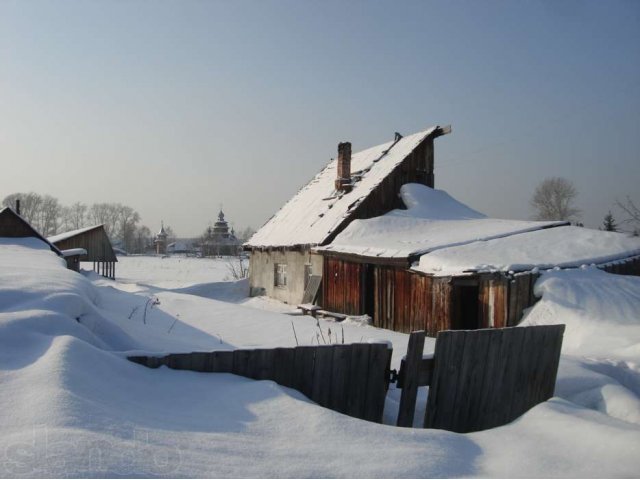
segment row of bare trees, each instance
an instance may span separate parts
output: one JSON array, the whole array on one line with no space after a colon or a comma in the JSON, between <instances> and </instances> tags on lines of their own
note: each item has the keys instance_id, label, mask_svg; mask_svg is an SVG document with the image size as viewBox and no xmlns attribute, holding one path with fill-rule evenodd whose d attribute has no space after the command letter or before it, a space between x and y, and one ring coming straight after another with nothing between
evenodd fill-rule
<instances>
[{"instance_id":1,"label":"row of bare trees","mask_svg":"<svg viewBox=\"0 0 640 480\"><path fill-rule=\"evenodd\" d=\"M28 193L14 193L5 197L2 202L3 206L15 208L16 200L20 199L20 207L21 215L28 221L45 237L93 225L103 224L106 232L110 239L115 242L120 242L124 249L133 253L143 253L152 240L150 229L143 225L139 225L140 215L131 207L117 203L97 203L90 205L78 202L68 206L62 205L55 197L30 192Z\"/></svg>"},{"instance_id":2,"label":"row of bare trees","mask_svg":"<svg viewBox=\"0 0 640 480\"><path fill-rule=\"evenodd\" d=\"M578 221L581 211L576 207L575 202L578 192L574 185L567 179L560 177L552 177L544 180L537 186L531 199L530 204L534 212L534 218L538 220L560 220L571 221L580 225ZM625 201L616 201L615 206L621 210L624 218L621 223L635 235L640 234L640 210L628 196ZM610 210L603 220L602 230L618 231L619 227Z\"/></svg>"}]
</instances>

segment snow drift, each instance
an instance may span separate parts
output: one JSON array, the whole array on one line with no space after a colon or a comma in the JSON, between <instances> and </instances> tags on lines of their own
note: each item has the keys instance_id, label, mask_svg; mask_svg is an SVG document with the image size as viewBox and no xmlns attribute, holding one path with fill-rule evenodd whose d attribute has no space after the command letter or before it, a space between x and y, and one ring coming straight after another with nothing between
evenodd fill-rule
<instances>
[{"instance_id":1,"label":"snow drift","mask_svg":"<svg viewBox=\"0 0 640 480\"><path fill-rule=\"evenodd\" d=\"M637 394L622 385L622 370L616 364L586 363L577 357L561 368L557 389L561 397L537 406L513 423L497 429L465 435L435 430L406 429L356 420L312 404L299 393L266 381L258 382L230 375L147 369L123 358L133 349L194 344L231 348L235 345L256 346L292 343L291 320L301 336L318 328L308 319L261 311L193 295L90 277L94 281L68 270L57 256L32 240L1 241L0 248L0 476L109 477L115 476L194 477L565 477L634 476L638 470L637 450L640 428L629 415L624 421L619 414ZM408 336L365 326L346 326L345 335L393 340L395 365L402 355ZM144 303L150 293L162 300L143 323L130 307ZM607 409L594 402L591 389L598 388L606 395ZM619 346L631 363L635 351L628 345ZM393 404L398 391L390 391L388 403ZM168 334L167 330L175 320L179 324Z\"/></svg>"}]
</instances>

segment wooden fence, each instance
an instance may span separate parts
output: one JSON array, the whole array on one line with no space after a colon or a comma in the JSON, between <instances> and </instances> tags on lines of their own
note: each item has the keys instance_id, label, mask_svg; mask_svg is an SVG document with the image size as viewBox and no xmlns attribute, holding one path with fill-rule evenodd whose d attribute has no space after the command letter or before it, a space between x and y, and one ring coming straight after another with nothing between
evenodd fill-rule
<instances>
[{"instance_id":1,"label":"wooden fence","mask_svg":"<svg viewBox=\"0 0 640 480\"><path fill-rule=\"evenodd\" d=\"M424 331L411 333L406 358L402 364L397 387L403 389L397 422L398 426L412 426L418 386L429 385L429 393L424 422L424 428L435 428L464 433L492 428L509 423L537 404L553 396L565 325L523 327L466 331L443 331L438 334L433 359L423 359Z\"/></svg>"},{"instance_id":2,"label":"wooden fence","mask_svg":"<svg viewBox=\"0 0 640 480\"><path fill-rule=\"evenodd\" d=\"M381 423L388 382L392 350L385 344L347 344L320 346L300 346L293 348L262 349L171 354L163 357L136 356L127 358L132 361L154 369L164 365L173 369L204 372L230 373L258 380L271 380L283 386L296 389L320 405L353 417Z\"/></svg>"}]
</instances>

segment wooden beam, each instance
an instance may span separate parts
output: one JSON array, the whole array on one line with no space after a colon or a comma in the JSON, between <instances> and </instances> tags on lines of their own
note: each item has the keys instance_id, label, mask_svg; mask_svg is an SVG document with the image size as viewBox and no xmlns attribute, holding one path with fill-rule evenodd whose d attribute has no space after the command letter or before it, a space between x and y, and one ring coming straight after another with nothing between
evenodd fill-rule
<instances>
[{"instance_id":1,"label":"wooden beam","mask_svg":"<svg viewBox=\"0 0 640 480\"><path fill-rule=\"evenodd\" d=\"M406 357L406 364L404 380L397 421L397 426L404 427L412 427L414 418L417 395L418 384L417 380L423 353L425 337L425 331L417 331L410 334Z\"/></svg>"}]
</instances>

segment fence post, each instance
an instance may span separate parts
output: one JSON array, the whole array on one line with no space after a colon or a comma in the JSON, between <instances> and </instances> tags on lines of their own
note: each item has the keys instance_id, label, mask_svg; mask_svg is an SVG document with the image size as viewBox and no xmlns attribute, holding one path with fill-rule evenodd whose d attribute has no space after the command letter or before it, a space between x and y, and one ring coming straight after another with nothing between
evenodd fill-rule
<instances>
[{"instance_id":1,"label":"fence post","mask_svg":"<svg viewBox=\"0 0 640 480\"><path fill-rule=\"evenodd\" d=\"M425 340L425 331L417 331L410 334L404 368L403 386L402 391L397 421L397 426L404 427L412 427L415 412L415 408L417 396L419 368L422 360Z\"/></svg>"}]
</instances>

